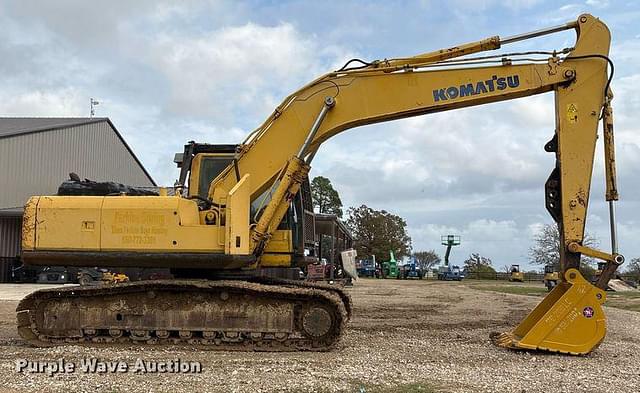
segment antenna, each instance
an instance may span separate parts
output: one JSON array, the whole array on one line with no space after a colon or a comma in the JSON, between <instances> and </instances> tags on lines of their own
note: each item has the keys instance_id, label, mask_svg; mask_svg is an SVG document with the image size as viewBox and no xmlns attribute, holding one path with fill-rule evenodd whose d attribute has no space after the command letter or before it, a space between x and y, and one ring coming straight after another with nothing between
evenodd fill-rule
<instances>
[{"instance_id":1,"label":"antenna","mask_svg":"<svg viewBox=\"0 0 640 393\"><path fill-rule=\"evenodd\" d=\"M99 105L100 103L99 101L95 100L92 98L90 98L90 117L94 117L95 113L95 106Z\"/></svg>"}]
</instances>

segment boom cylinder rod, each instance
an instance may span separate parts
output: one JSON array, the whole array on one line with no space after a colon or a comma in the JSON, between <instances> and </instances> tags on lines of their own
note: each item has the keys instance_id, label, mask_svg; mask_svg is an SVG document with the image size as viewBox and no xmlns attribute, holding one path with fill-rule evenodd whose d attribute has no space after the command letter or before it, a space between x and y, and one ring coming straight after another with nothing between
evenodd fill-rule
<instances>
[{"instance_id":1,"label":"boom cylinder rod","mask_svg":"<svg viewBox=\"0 0 640 393\"><path fill-rule=\"evenodd\" d=\"M611 200L609 202L608 200L609 208L610 229L611 245L612 254L618 254L617 230L616 225L615 205L615 201Z\"/></svg>"},{"instance_id":2,"label":"boom cylinder rod","mask_svg":"<svg viewBox=\"0 0 640 393\"><path fill-rule=\"evenodd\" d=\"M596 286L602 289L606 289L609 281L614 276L618 266L624 263L624 257L618 254L618 247L616 221L615 202L619 197L617 187L615 157L614 140L613 111L610 101L613 97L613 93L609 90L605 98L605 102L602 119L603 123L604 149L605 157L606 199L609 205L610 234L611 242L611 252L614 257L613 261L608 261L596 283Z\"/></svg>"},{"instance_id":3,"label":"boom cylinder rod","mask_svg":"<svg viewBox=\"0 0 640 393\"><path fill-rule=\"evenodd\" d=\"M538 30L526 33L510 36L500 39L500 44L502 45L520 41L529 39L562 31L571 29L576 28L578 22L572 21L565 24Z\"/></svg>"},{"instance_id":4,"label":"boom cylinder rod","mask_svg":"<svg viewBox=\"0 0 640 393\"><path fill-rule=\"evenodd\" d=\"M329 110L335 105L335 99L332 97L326 97L322 108L320 112L314 122L306 138L297 155L300 159L304 159L304 155L306 150L313 140L321 124Z\"/></svg>"},{"instance_id":5,"label":"boom cylinder rod","mask_svg":"<svg viewBox=\"0 0 640 393\"><path fill-rule=\"evenodd\" d=\"M615 209L615 201L619 199L617 187L614 141L613 110L610 101L612 97L610 90L607 94L607 101L605 104L603 112L603 127L605 162L606 192L606 200L608 201L609 207L610 230L612 254L618 254L618 248Z\"/></svg>"}]
</instances>

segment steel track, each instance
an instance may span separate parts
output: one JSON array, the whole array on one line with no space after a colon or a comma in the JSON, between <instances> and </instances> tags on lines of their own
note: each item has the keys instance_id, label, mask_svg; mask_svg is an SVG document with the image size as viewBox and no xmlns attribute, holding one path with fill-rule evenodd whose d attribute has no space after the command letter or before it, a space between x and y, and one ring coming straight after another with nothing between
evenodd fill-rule
<instances>
[{"instance_id":1,"label":"steel track","mask_svg":"<svg viewBox=\"0 0 640 393\"><path fill-rule=\"evenodd\" d=\"M52 346L70 344L95 346L132 345L164 345L194 347L212 350L270 351L326 351L334 348L339 341L351 314L351 302L348 294L341 289L324 284L256 277L246 281L167 280L145 281L95 287L69 287L37 291L24 298L17 307L18 332L24 340L35 346ZM215 314L216 310L224 310L224 317Z\"/></svg>"}]
</instances>

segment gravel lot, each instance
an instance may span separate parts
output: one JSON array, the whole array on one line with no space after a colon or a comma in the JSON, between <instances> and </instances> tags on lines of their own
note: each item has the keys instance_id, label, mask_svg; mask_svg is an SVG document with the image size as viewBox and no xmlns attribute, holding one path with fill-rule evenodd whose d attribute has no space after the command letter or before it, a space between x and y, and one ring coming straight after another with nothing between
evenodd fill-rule
<instances>
[{"instance_id":1,"label":"gravel lot","mask_svg":"<svg viewBox=\"0 0 640 393\"><path fill-rule=\"evenodd\" d=\"M28 347L15 332L14 312L19 296L34 289L36 285L0 286L0 391L57 392L81 391L132 392L140 391L203 392L285 392L327 391L365 392L386 391L498 392L640 392L640 313L607 307L609 333L605 341L596 352L586 357L576 357L511 351L493 347L488 338L491 332L507 330L523 318L540 298L480 291L467 284L428 281L360 280L350 289L354 302L355 315L338 350L328 353L253 353L196 351L183 349L130 347L113 349L72 346L44 349ZM179 357L182 361L201 362L203 369L201 374L153 374L119 373L85 374L80 371L52 376L15 372L16 359L35 361L53 361L60 359L78 364L85 358L134 363L136 359L168 361Z\"/></svg>"}]
</instances>

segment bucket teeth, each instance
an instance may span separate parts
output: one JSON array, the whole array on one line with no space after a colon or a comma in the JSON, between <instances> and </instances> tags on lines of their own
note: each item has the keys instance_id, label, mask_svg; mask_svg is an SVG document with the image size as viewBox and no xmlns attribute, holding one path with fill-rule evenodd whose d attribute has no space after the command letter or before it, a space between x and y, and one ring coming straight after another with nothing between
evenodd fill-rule
<instances>
[{"instance_id":1,"label":"bucket teeth","mask_svg":"<svg viewBox=\"0 0 640 393\"><path fill-rule=\"evenodd\" d=\"M502 332L504 333L493 332L490 337L495 346L506 348L511 348L515 347L514 344L515 340L514 335L510 332Z\"/></svg>"}]
</instances>

